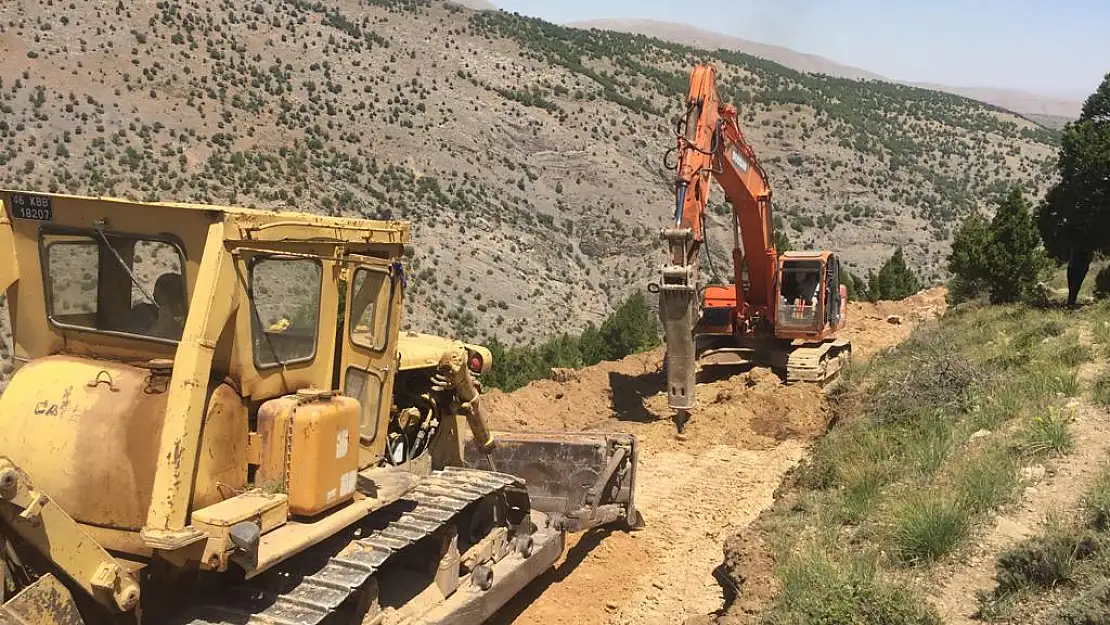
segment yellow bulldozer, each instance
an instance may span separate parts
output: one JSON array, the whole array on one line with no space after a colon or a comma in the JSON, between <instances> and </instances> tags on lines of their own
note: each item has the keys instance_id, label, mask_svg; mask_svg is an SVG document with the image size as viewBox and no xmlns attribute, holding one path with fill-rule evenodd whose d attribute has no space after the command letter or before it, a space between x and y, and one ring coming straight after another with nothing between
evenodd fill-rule
<instances>
[{"instance_id":1,"label":"yellow bulldozer","mask_svg":"<svg viewBox=\"0 0 1110 625\"><path fill-rule=\"evenodd\" d=\"M478 624L485 620L560 557L568 534L604 525L630 527L640 523L634 502L637 449L635 437L613 433L491 433L482 414L480 377L494 366L487 348L400 329L406 283L404 252L411 230L409 223L212 206L145 202L0 190L0 287L11 314L14 372L0 399L0 623L29 625Z\"/></svg>"}]
</instances>

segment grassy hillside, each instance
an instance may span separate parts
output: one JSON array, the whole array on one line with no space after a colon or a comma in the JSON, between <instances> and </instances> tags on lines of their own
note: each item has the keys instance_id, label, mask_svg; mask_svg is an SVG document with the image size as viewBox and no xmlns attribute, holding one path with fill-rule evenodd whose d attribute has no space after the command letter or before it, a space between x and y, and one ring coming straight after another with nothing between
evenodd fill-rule
<instances>
[{"instance_id":1,"label":"grassy hillside","mask_svg":"<svg viewBox=\"0 0 1110 625\"><path fill-rule=\"evenodd\" d=\"M897 349L855 369L834 396L836 423L759 524L764 552L752 548L733 566L742 571L762 558L774 563L743 583L763 600L760 623L840 622L899 624L964 623L974 618L991 622L1061 625L1107 622L1105 607L1110 604L1110 539L1106 535L1110 487L1110 442L1104 432L1110 396L1110 302L1072 311L1014 306L959 309L918 330ZM740 615L720 621L731 625L756 621Z\"/></svg>"},{"instance_id":2,"label":"grassy hillside","mask_svg":"<svg viewBox=\"0 0 1110 625\"><path fill-rule=\"evenodd\" d=\"M672 212L669 172L661 167L692 63L711 60L721 70L723 94L741 107L748 135L772 175L780 222L794 244L839 249L858 272L877 265L899 244L926 278L938 276L954 219L1012 182L1027 182L1038 195L1048 181L1055 135L1024 119L957 96L899 86L810 76L741 54L704 52L648 38L571 29L500 12L478 12L437 2L372 0L162 0L150 3L83 3L54 0L11 0L0 7L0 185L70 192L292 208L301 210L412 219L416 227L408 321L414 327L476 338L494 334L510 343L598 321L623 297L654 279L663 253L657 232ZM727 275L729 240L720 194L708 229L716 267Z\"/></svg>"}]
</instances>

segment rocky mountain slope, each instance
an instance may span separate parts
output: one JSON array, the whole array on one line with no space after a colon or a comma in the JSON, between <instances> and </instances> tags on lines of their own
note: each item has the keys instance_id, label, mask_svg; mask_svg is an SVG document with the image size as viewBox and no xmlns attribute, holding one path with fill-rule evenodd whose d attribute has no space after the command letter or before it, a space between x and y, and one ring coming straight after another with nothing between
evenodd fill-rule
<instances>
[{"instance_id":1,"label":"rocky mountain slope","mask_svg":"<svg viewBox=\"0 0 1110 625\"><path fill-rule=\"evenodd\" d=\"M773 179L779 222L795 244L838 249L857 273L878 265L900 244L926 279L939 277L954 220L1010 183L1024 182L1035 196L1044 191L1055 155L1054 134L1012 114L960 97L896 85L811 76L740 53L710 53L643 37L572 29L512 15L419 0L162 0L150 3L71 3L58 0L11 0L0 5L0 186L166 200L211 202L409 219L416 223L407 322L413 327L478 339L494 334L510 342L572 329L602 317L621 297L655 279L663 253L657 233L672 213L671 173L662 167L694 62L711 61L720 69L723 96L741 106L746 132ZM727 277L729 241L722 196L717 194L708 228L715 267Z\"/></svg>"},{"instance_id":2,"label":"rocky mountain slope","mask_svg":"<svg viewBox=\"0 0 1110 625\"><path fill-rule=\"evenodd\" d=\"M855 67L839 63L817 55L802 53L783 47L761 43L694 27L685 24L643 19L627 20L601 19L569 24L574 27L606 29L649 36L706 49L728 49L767 59L798 71L827 74L835 77L892 82L887 77ZM909 85L951 93L978 100L1022 114L1037 122L1054 127L1062 127L1064 123L1078 118L1082 105L1082 101L1010 89L963 87L926 83L904 83Z\"/></svg>"}]
</instances>

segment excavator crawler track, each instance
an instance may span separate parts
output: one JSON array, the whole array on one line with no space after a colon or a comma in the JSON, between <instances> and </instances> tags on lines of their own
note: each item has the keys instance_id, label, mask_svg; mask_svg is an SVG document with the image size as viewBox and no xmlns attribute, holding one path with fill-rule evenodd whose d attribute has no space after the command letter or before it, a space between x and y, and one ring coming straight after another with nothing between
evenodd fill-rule
<instances>
[{"instance_id":1,"label":"excavator crawler track","mask_svg":"<svg viewBox=\"0 0 1110 625\"><path fill-rule=\"evenodd\" d=\"M700 353L698 364L703 368L726 366L755 366L768 367L783 377L786 383L807 383L825 387L837 381L843 368L851 362L852 346L850 340L841 338L816 344L792 345L788 347L757 347L711 346Z\"/></svg>"},{"instance_id":2,"label":"excavator crawler track","mask_svg":"<svg viewBox=\"0 0 1110 625\"><path fill-rule=\"evenodd\" d=\"M278 592L272 590L273 585L258 578L245 583L214 602L193 607L183 618L175 622L181 625L318 625L329 623L330 617L362 589L367 588L378 571L391 562L403 550L430 537L456 520L464 509L489 495L496 495L510 488L524 488L524 483L515 476L481 470L449 467L427 477L402 498L411 508L384 527L342 549L342 555L330 555L323 567L302 577L291 588Z\"/></svg>"},{"instance_id":3,"label":"excavator crawler track","mask_svg":"<svg viewBox=\"0 0 1110 625\"><path fill-rule=\"evenodd\" d=\"M815 345L795 346L788 355L786 367L786 383L800 382L813 383L823 386L830 385L838 379L842 370L851 361L851 343L844 338Z\"/></svg>"}]
</instances>

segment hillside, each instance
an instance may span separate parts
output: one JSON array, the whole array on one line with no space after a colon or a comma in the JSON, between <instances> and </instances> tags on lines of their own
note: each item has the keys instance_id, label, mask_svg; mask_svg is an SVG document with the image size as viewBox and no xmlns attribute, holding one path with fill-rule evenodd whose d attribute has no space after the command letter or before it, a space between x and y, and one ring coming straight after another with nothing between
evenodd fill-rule
<instances>
[{"instance_id":1,"label":"hillside","mask_svg":"<svg viewBox=\"0 0 1110 625\"><path fill-rule=\"evenodd\" d=\"M959 97L902 86L811 76L740 53L710 53L643 37L578 30L506 14L418 0L258 0L243 4L220 0L169 0L131 5L12 0L0 6L0 186L155 199L226 203L411 219L416 224L407 323L413 327L479 339L492 334L512 342L599 320L619 298L655 279L663 249L656 233L672 214L671 173L661 167L693 62L711 60L721 71L723 96L741 105L746 132L767 166L775 188L777 215L795 245L837 248L858 273L878 265L899 244L926 278L938 278L953 220L1010 182L1026 181L1036 195L1044 191L1055 155L1054 135L1017 116ZM727 268L729 238L719 195L708 227L716 269Z\"/></svg>"},{"instance_id":2,"label":"hillside","mask_svg":"<svg viewBox=\"0 0 1110 625\"><path fill-rule=\"evenodd\" d=\"M576 27L605 29L648 36L701 48L734 50L769 60L799 71L825 74L842 78L896 82L886 77L866 70L836 62L820 56L798 52L784 47L766 44L694 27L685 24L643 19L601 19L569 24ZM1065 122L1078 118L1082 105L1082 101L1009 89L961 87L927 83L904 83L911 86L951 93L991 104L1023 115L1036 122L1052 128L1061 128Z\"/></svg>"}]
</instances>

